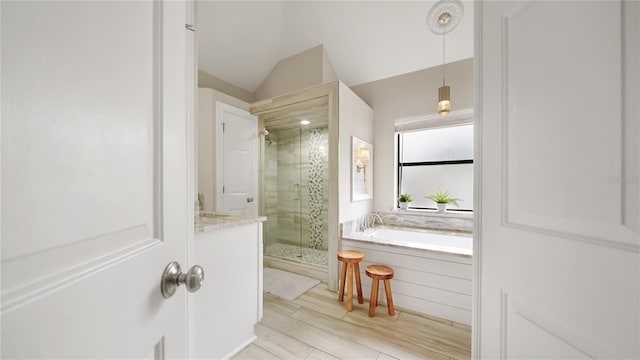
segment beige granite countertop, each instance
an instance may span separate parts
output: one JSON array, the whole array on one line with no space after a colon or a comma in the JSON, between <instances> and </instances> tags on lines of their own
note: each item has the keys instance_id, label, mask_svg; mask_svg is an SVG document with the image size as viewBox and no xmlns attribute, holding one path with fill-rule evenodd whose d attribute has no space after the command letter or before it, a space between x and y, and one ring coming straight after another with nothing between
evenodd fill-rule
<instances>
[{"instance_id":1,"label":"beige granite countertop","mask_svg":"<svg viewBox=\"0 0 640 360\"><path fill-rule=\"evenodd\" d=\"M266 216L257 216L251 217L239 215L218 213L202 212L201 211L195 223L195 232L206 232L231 227L247 224L266 221Z\"/></svg>"}]
</instances>

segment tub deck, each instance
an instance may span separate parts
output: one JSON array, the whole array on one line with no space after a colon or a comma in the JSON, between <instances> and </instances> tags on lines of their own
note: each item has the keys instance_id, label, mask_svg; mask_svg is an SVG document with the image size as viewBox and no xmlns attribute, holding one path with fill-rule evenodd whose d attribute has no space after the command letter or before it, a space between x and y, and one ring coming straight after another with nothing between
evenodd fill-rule
<instances>
[{"instance_id":1,"label":"tub deck","mask_svg":"<svg viewBox=\"0 0 640 360\"><path fill-rule=\"evenodd\" d=\"M450 232L441 232L426 230L389 227L377 227L364 232L355 232L344 236L344 238L388 245L417 249L428 250L455 255L471 257L473 249L473 239L471 234L456 233Z\"/></svg>"}]
</instances>

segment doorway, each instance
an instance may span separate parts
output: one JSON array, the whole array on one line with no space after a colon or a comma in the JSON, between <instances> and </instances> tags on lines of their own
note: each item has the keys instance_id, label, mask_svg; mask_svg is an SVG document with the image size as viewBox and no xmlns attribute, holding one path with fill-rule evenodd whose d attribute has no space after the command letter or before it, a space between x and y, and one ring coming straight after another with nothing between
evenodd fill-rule
<instances>
[{"instance_id":1,"label":"doorway","mask_svg":"<svg viewBox=\"0 0 640 360\"><path fill-rule=\"evenodd\" d=\"M262 213L267 216L264 236L266 257L309 266L326 274L328 263L328 204L329 200L328 177L328 104L326 97L290 105L274 113L258 115L265 128L262 132L262 153L263 161L262 182L263 186Z\"/></svg>"}]
</instances>

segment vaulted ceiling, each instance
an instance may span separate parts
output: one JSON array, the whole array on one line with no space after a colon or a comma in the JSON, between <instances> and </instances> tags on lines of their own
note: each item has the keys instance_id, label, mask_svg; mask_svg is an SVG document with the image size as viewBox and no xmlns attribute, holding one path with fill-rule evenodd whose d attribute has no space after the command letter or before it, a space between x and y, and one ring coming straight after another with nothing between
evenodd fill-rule
<instances>
[{"instance_id":1,"label":"vaulted ceiling","mask_svg":"<svg viewBox=\"0 0 640 360\"><path fill-rule=\"evenodd\" d=\"M339 79L352 86L440 65L443 61L443 37L431 32L426 22L427 14L436 1L205 1L198 1L198 45L200 69L249 92L255 91L278 61L316 46L323 44L330 60ZM464 5L464 16L460 24L450 33L446 35L446 63L473 57L473 1L461 1Z\"/></svg>"}]
</instances>

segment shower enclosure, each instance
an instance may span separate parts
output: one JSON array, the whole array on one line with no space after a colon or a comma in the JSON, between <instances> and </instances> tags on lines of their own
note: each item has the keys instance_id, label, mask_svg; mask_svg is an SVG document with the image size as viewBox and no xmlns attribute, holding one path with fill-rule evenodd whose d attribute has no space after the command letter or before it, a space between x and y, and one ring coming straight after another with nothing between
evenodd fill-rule
<instances>
[{"instance_id":1,"label":"shower enclosure","mask_svg":"<svg viewBox=\"0 0 640 360\"><path fill-rule=\"evenodd\" d=\"M264 224L264 251L265 259L271 258L319 269L326 271L328 263L327 251L328 247L328 207L329 199L328 172L328 112L327 97L284 106L275 111L258 115L264 130L261 134L263 139L262 152L262 214L267 216L267 220Z\"/></svg>"}]
</instances>

